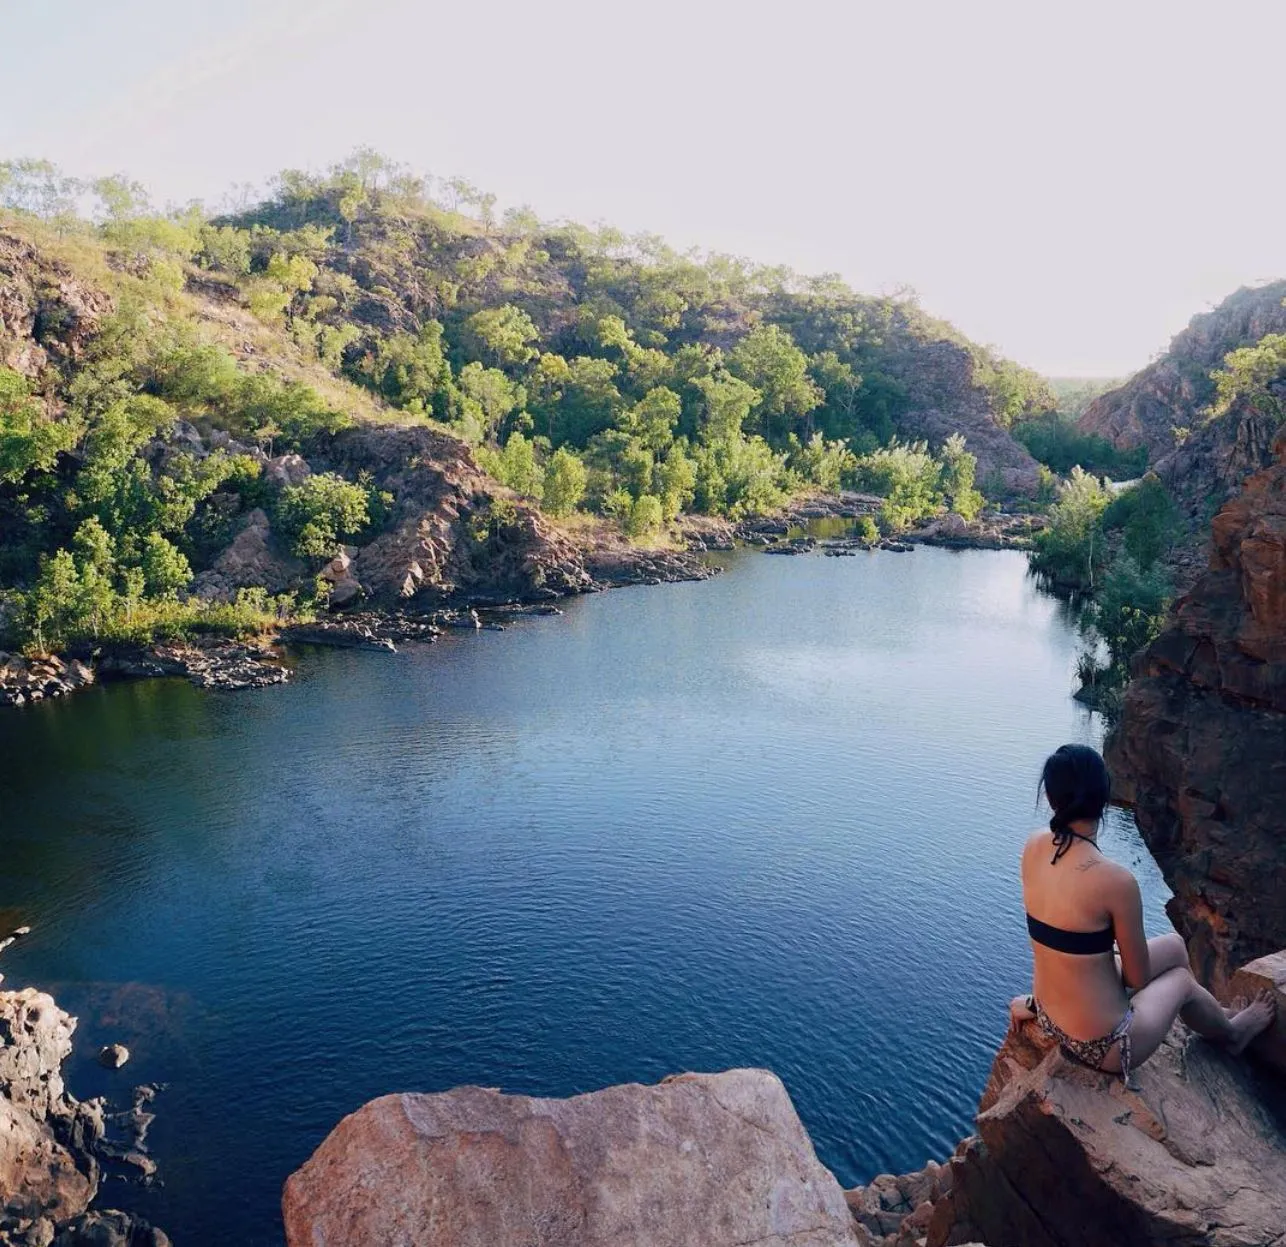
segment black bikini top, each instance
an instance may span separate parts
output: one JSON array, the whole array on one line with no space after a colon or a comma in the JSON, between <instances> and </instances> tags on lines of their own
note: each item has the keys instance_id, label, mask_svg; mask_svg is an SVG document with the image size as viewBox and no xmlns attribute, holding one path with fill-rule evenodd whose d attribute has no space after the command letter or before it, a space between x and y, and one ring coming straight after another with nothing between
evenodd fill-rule
<instances>
[{"instance_id":1,"label":"black bikini top","mask_svg":"<svg viewBox=\"0 0 1286 1247\"><path fill-rule=\"evenodd\" d=\"M1079 955L1088 955L1112 952L1114 945L1114 927L1110 924L1101 930L1085 932L1081 931L1071 931L1044 923L1028 913L1026 917L1029 934L1032 940L1060 952Z\"/></svg>"},{"instance_id":2,"label":"black bikini top","mask_svg":"<svg viewBox=\"0 0 1286 1247\"><path fill-rule=\"evenodd\" d=\"M1032 940L1060 952L1078 955L1090 955L1111 952L1114 946L1114 930L1111 923L1105 928L1095 931L1071 931L1044 923L1027 913L1026 917L1029 934ZM1071 846L1074 838L1094 844L1094 840L1066 827L1057 827L1053 833L1055 852L1051 864L1056 864L1060 858Z\"/></svg>"}]
</instances>

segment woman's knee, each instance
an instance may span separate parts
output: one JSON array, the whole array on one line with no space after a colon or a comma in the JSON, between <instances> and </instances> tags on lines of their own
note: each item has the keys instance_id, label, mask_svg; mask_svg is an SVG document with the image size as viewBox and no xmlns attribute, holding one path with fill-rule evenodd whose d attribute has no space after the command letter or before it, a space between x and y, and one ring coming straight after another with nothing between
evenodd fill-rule
<instances>
[{"instance_id":1,"label":"woman's knee","mask_svg":"<svg viewBox=\"0 0 1286 1247\"><path fill-rule=\"evenodd\" d=\"M1152 976L1155 977L1172 969L1190 970L1190 961L1186 944L1182 936L1174 931L1149 940L1150 960L1152 964Z\"/></svg>"}]
</instances>

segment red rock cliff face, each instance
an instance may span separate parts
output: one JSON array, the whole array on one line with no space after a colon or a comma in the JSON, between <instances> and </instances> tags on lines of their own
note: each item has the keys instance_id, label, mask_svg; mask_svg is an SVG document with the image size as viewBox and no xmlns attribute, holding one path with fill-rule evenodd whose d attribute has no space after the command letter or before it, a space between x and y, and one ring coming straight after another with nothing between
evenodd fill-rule
<instances>
[{"instance_id":1,"label":"red rock cliff face","mask_svg":"<svg viewBox=\"0 0 1286 1247\"><path fill-rule=\"evenodd\" d=\"M1198 413L1214 396L1208 373L1222 364L1225 355L1236 348L1253 344L1266 334L1286 332L1286 282L1276 282L1259 288L1239 290L1210 312L1193 317L1187 328L1175 337L1165 355L1136 374L1126 384L1097 398L1077 423L1083 432L1101 435L1123 449L1145 444L1154 463L1177 447L1173 428L1196 428L1199 424Z\"/></svg>"},{"instance_id":2,"label":"red rock cliff face","mask_svg":"<svg viewBox=\"0 0 1286 1247\"><path fill-rule=\"evenodd\" d=\"M1136 660L1119 727L1108 749L1108 759L1120 797L1135 804L1139 826L1175 894L1169 908L1174 922L1192 944L1198 972L1222 986L1236 965L1286 946L1286 435L1274 443L1275 465L1248 478L1240 495L1223 507L1214 520L1209 569L1177 606L1170 627Z\"/></svg>"}]
</instances>

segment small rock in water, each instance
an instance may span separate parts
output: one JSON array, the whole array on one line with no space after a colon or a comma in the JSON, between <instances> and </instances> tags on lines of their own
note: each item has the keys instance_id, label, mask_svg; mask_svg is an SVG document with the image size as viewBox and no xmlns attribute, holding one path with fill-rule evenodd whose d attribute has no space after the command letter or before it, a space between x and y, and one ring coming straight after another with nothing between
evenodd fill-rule
<instances>
[{"instance_id":1,"label":"small rock in water","mask_svg":"<svg viewBox=\"0 0 1286 1247\"><path fill-rule=\"evenodd\" d=\"M104 1068L117 1069L124 1065L129 1059L130 1055L129 1051L123 1044L113 1044L102 1047L98 1055L98 1061Z\"/></svg>"}]
</instances>

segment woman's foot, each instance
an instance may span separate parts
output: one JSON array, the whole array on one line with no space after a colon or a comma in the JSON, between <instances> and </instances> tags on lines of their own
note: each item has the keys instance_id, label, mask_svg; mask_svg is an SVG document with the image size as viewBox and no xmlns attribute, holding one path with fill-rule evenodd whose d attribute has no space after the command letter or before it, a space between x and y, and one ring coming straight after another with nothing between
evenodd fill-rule
<instances>
[{"instance_id":1,"label":"woman's foot","mask_svg":"<svg viewBox=\"0 0 1286 1247\"><path fill-rule=\"evenodd\" d=\"M1262 991L1254 999L1229 1018L1229 1022L1234 1034L1227 1045L1230 1052L1235 1055L1240 1055L1251 1041L1273 1024L1276 1018L1276 1004L1272 994L1267 991Z\"/></svg>"}]
</instances>

